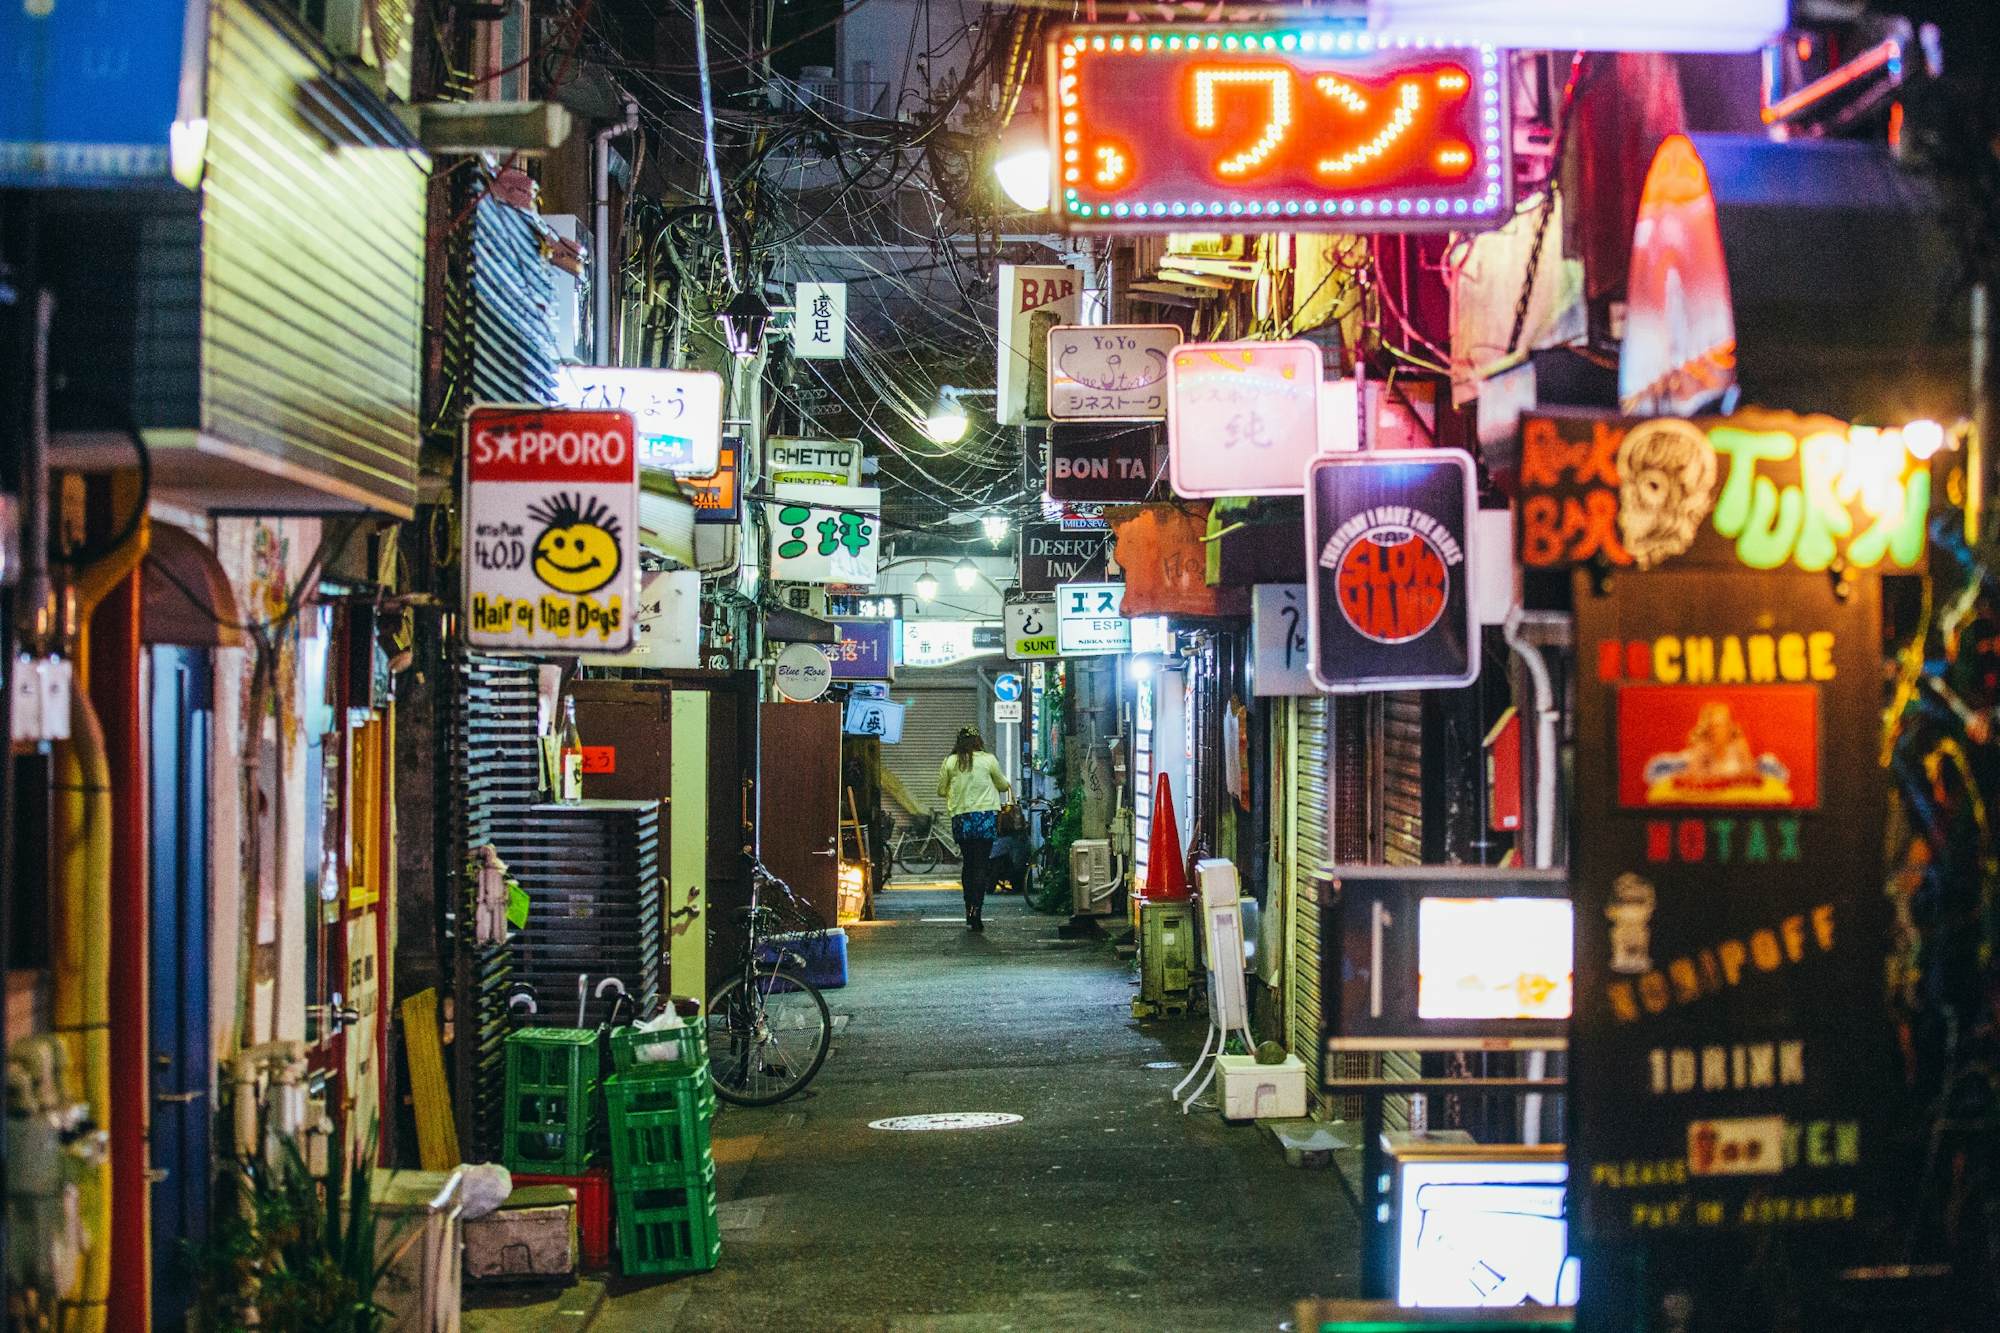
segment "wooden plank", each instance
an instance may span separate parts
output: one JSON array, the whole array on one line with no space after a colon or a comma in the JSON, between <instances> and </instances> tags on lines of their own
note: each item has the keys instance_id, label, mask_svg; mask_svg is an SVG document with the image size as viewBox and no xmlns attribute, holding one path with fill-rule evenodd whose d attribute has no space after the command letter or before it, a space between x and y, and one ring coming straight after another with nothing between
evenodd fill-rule
<instances>
[{"instance_id":1,"label":"wooden plank","mask_svg":"<svg viewBox=\"0 0 2000 1333\"><path fill-rule=\"evenodd\" d=\"M439 1034L436 990L427 988L406 998L400 1006L418 1139L420 1166L425 1171L446 1171L458 1166L462 1160Z\"/></svg>"}]
</instances>

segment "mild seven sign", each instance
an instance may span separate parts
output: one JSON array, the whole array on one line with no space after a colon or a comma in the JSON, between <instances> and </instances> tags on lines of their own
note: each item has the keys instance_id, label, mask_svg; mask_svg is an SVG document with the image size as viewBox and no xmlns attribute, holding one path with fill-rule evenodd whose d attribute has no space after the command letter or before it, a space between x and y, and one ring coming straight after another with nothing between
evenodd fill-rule
<instances>
[{"instance_id":1,"label":"mild seven sign","mask_svg":"<svg viewBox=\"0 0 2000 1333\"><path fill-rule=\"evenodd\" d=\"M570 411L481 405L469 412L465 429L466 501L461 555L463 611L468 644L484 649L625 652L631 647L638 586L637 529L638 457L633 416L629 411Z\"/></svg>"},{"instance_id":2,"label":"mild seven sign","mask_svg":"<svg viewBox=\"0 0 2000 1333\"><path fill-rule=\"evenodd\" d=\"M1406 450L1322 456L1308 464L1306 479L1308 604L1311 678L1322 690L1355 692L1463 686L1478 677L1478 628L1468 586L1466 556L1473 501L1470 458L1456 450Z\"/></svg>"}]
</instances>

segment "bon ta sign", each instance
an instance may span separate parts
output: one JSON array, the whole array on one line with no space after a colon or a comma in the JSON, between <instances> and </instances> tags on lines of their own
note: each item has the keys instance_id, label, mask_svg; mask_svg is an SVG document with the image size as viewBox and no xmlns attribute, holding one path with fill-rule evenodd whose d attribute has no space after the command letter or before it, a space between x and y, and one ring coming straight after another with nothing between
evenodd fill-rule
<instances>
[{"instance_id":1,"label":"bon ta sign","mask_svg":"<svg viewBox=\"0 0 2000 1333\"><path fill-rule=\"evenodd\" d=\"M468 413L465 448L466 501L461 556L463 605L468 644L486 649L620 652L630 648L637 587L637 451L632 413L622 411L553 411L529 407L481 406Z\"/></svg>"}]
</instances>

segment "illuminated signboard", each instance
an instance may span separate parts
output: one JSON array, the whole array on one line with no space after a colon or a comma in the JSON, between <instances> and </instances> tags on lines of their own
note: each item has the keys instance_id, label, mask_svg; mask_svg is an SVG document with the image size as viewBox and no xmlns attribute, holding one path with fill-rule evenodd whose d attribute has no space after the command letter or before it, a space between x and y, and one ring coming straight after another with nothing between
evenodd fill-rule
<instances>
[{"instance_id":1,"label":"illuminated signboard","mask_svg":"<svg viewBox=\"0 0 2000 1333\"><path fill-rule=\"evenodd\" d=\"M1502 85L1505 62L1499 48L1449 46L1432 38L1371 32L1354 25L1287 28L1175 24L1062 27L1051 38L1050 69L1055 212L1071 227L1139 231L1190 230L1219 220L1244 226L1277 221L1287 229L1469 230L1497 225L1507 217L1511 170Z\"/></svg>"}]
</instances>

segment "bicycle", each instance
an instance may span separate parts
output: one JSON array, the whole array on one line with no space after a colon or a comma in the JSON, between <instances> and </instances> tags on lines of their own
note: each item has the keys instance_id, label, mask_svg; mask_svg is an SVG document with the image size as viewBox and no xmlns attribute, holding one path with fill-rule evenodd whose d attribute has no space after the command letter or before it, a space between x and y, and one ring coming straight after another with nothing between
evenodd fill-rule
<instances>
[{"instance_id":1,"label":"bicycle","mask_svg":"<svg viewBox=\"0 0 2000 1333\"><path fill-rule=\"evenodd\" d=\"M943 861L959 861L961 852L950 831L951 822L941 810L933 809L927 815L915 816L907 829L900 829L892 839L889 854L891 864L914 875L927 875L933 873Z\"/></svg>"},{"instance_id":2,"label":"bicycle","mask_svg":"<svg viewBox=\"0 0 2000 1333\"><path fill-rule=\"evenodd\" d=\"M804 974L807 960L787 945L770 946L767 938L788 924L804 924L808 934L825 926L789 886L756 861L751 862L751 903L734 914L745 934L738 973L710 996L705 1018L711 1080L720 1099L741 1106L768 1106L801 1092L818 1073L831 1049L832 1021L826 1001ZM782 911L761 901L765 889L781 890L786 904Z\"/></svg>"}]
</instances>

